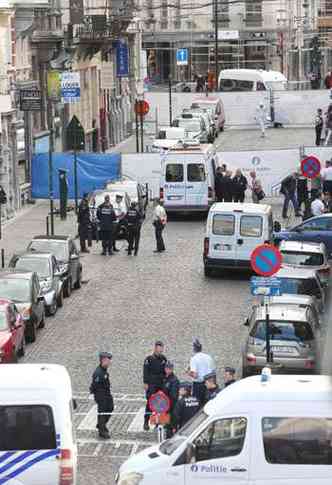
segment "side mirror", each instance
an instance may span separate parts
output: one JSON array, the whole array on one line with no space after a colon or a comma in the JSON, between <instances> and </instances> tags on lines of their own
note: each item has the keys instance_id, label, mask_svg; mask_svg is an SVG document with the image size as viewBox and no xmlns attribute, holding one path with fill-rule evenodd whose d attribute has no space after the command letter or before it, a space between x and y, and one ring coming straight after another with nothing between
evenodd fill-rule
<instances>
[{"instance_id":1,"label":"side mirror","mask_svg":"<svg viewBox=\"0 0 332 485\"><path fill-rule=\"evenodd\" d=\"M274 227L274 232L280 232L281 230L281 226L280 222L276 221L274 223L273 229Z\"/></svg>"},{"instance_id":2,"label":"side mirror","mask_svg":"<svg viewBox=\"0 0 332 485\"><path fill-rule=\"evenodd\" d=\"M243 325L249 327L249 319L247 318L244 323Z\"/></svg>"}]
</instances>

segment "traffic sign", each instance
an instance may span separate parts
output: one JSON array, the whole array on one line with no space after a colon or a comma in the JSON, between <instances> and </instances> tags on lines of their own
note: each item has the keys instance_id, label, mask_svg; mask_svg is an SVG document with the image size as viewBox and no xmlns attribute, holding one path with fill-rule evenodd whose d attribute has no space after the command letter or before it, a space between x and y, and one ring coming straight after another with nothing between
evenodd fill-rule
<instances>
[{"instance_id":1,"label":"traffic sign","mask_svg":"<svg viewBox=\"0 0 332 485\"><path fill-rule=\"evenodd\" d=\"M168 412L170 408L170 400L166 394L162 391L159 391L153 394L152 394L148 401L149 409L154 413L159 415L164 414Z\"/></svg>"},{"instance_id":2,"label":"traffic sign","mask_svg":"<svg viewBox=\"0 0 332 485\"><path fill-rule=\"evenodd\" d=\"M137 115L144 116L149 113L149 104L147 101L143 100L137 100L135 104L135 111Z\"/></svg>"},{"instance_id":3,"label":"traffic sign","mask_svg":"<svg viewBox=\"0 0 332 485\"><path fill-rule=\"evenodd\" d=\"M307 157L301 161L301 169L303 176L304 176L311 179L315 178L320 174L321 168L321 164L318 158L314 156L309 156Z\"/></svg>"},{"instance_id":4,"label":"traffic sign","mask_svg":"<svg viewBox=\"0 0 332 485\"><path fill-rule=\"evenodd\" d=\"M281 280L277 278L271 277L263 278L265 277L252 277L250 281L251 292L253 296L280 296L282 293L281 289L282 287Z\"/></svg>"},{"instance_id":5,"label":"traffic sign","mask_svg":"<svg viewBox=\"0 0 332 485\"><path fill-rule=\"evenodd\" d=\"M187 48L183 48L181 49L177 49L176 54L176 61L178 66L181 66L188 65L188 59L189 57Z\"/></svg>"},{"instance_id":6,"label":"traffic sign","mask_svg":"<svg viewBox=\"0 0 332 485\"><path fill-rule=\"evenodd\" d=\"M270 244L264 244L257 246L251 255L251 267L258 275L263 276L271 276L279 270L281 266L282 260L282 256L279 250L274 246Z\"/></svg>"},{"instance_id":7,"label":"traffic sign","mask_svg":"<svg viewBox=\"0 0 332 485\"><path fill-rule=\"evenodd\" d=\"M42 103L41 92L39 88L31 87L33 88L26 88L20 89L20 110L23 111L40 111L42 107Z\"/></svg>"}]
</instances>

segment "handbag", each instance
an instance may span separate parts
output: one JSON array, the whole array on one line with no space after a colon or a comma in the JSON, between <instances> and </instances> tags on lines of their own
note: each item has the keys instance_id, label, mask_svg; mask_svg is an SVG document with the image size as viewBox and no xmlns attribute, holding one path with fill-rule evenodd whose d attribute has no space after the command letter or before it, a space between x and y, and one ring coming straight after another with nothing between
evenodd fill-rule
<instances>
[{"instance_id":1,"label":"handbag","mask_svg":"<svg viewBox=\"0 0 332 485\"><path fill-rule=\"evenodd\" d=\"M259 191L255 191L255 193L257 197L257 198L259 201L264 199L265 198L265 194L263 190L261 189L257 190Z\"/></svg>"}]
</instances>

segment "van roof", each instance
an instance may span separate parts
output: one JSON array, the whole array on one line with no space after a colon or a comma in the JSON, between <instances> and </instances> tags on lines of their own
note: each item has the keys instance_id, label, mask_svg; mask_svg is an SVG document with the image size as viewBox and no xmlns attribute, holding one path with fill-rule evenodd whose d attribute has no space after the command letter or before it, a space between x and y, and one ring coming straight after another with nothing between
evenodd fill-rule
<instances>
[{"instance_id":1,"label":"van roof","mask_svg":"<svg viewBox=\"0 0 332 485\"><path fill-rule=\"evenodd\" d=\"M282 304L278 305L269 305L269 314L270 320L287 321L307 321L307 308L305 307L296 306L291 304ZM255 318L258 320L266 320L266 305L262 305L255 307Z\"/></svg>"},{"instance_id":2,"label":"van roof","mask_svg":"<svg viewBox=\"0 0 332 485\"><path fill-rule=\"evenodd\" d=\"M272 375L267 383L261 383L261 376L255 376L242 379L224 389L212 400L205 405L204 410L210 416L218 415L228 406L236 402L243 402L245 407L246 402L265 402L273 403L285 401L291 402L293 401L308 402L308 408L313 408L309 401L327 401L332 402L332 380L329 376L315 375Z\"/></svg>"},{"instance_id":3,"label":"van roof","mask_svg":"<svg viewBox=\"0 0 332 485\"><path fill-rule=\"evenodd\" d=\"M258 214L268 214L271 210L271 206L266 204L242 203L223 202L219 202L212 205L211 211L216 212L238 212Z\"/></svg>"},{"instance_id":4,"label":"van roof","mask_svg":"<svg viewBox=\"0 0 332 485\"><path fill-rule=\"evenodd\" d=\"M244 80L252 81L283 82L287 82L287 78L280 72L276 71L270 71L250 69L226 69L221 71L219 75L219 79L227 79Z\"/></svg>"},{"instance_id":5,"label":"van roof","mask_svg":"<svg viewBox=\"0 0 332 485\"><path fill-rule=\"evenodd\" d=\"M183 146L181 148L179 141L177 142L176 146L171 147L169 151L172 155L176 153L188 154L197 153L201 153L206 154L210 152L213 153L215 152L214 146L211 144L199 144L193 143L191 146L190 142L192 141L188 140L187 144L185 139ZM167 162L167 157L165 161Z\"/></svg>"},{"instance_id":6,"label":"van roof","mask_svg":"<svg viewBox=\"0 0 332 485\"><path fill-rule=\"evenodd\" d=\"M0 396L5 391L25 390L43 388L41 389L54 390L59 390L63 393L71 394L71 383L69 375L65 367L61 365L53 364L18 364L14 365L10 364L2 364L0 367Z\"/></svg>"}]
</instances>

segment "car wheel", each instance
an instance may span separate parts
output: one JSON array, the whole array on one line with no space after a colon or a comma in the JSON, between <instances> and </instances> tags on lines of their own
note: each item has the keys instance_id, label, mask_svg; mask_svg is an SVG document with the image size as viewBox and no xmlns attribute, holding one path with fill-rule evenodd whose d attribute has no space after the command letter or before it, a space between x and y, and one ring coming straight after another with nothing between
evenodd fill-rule
<instances>
[{"instance_id":1,"label":"car wheel","mask_svg":"<svg viewBox=\"0 0 332 485\"><path fill-rule=\"evenodd\" d=\"M57 300L55 299L51 306L46 307L47 315L52 316L54 316L57 312Z\"/></svg>"},{"instance_id":2,"label":"car wheel","mask_svg":"<svg viewBox=\"0 0 332 485\"><path fill-rule=\"evenodd\" d=\"M61 290L60 293L57 298L57 305L60 309L63 305L63 299L64 297L63 290Z\"/></svg>"},{"instance_id":3,"label":"car wheel","mask_svg":"<svg viewBox=\"0 0 332 485\"><path fill-rule=\"evenodd\" d=\"M26 341L25 343L25 338L23 335L23 337L20 349L18 350L18 354L21 358L22 357L25 355L25 347Z\"/></svg>"},{"instance_id":4,"label":"car wheel","mask_svg":"<svg viewBox=\"0 0 332 485\"><path fill-rule=\"evenodd\" d=\"M64 289L64 297L66 297L66 298L70 297L72 290L72 279L70 278L68 278L67 283Z\"/></svg>"},{"instance_id":5,"label":"car wheel","mask_svg":"<svg viewBox=\"0 0 332 485\"><path fill-rule=\"evenodd\" d=\"M204 273L205 277L211 277L212 275L212 269L206 266L204 266Z\"/></svg>"},{"instance_id":6,"label":"car wheel","mask_svg":"<svg viewBox=\"0 0 332 485\"><path fill-rule=\"evenodd\" d=\"M41 320L39 324L39 327L40 329L45 327L45 311L43 311L42 319Z\"/></svg>"},{"instance_id":7,"label":"car wheel","mask_svg":"<svg viewBox=\"0 0 332 485\"><path fill-rule=\"evenodd\" d=\"M77 280L75 283L75 289L77 289L81 288L81 283L82 275L81 270L78 275Z\"/></svg>"},{"instance_id":8,"label":"car wheel","mask_svg":"<svg viewBox=\"0 0 332 485\"><path fill-rule=\"evenodd\" d=\"M30 327L29 325L28 330L26 336L26 341L30 343L35 342L36 338L36 328L34 322L31 322Z\"/></svg>"}]
</instances>

